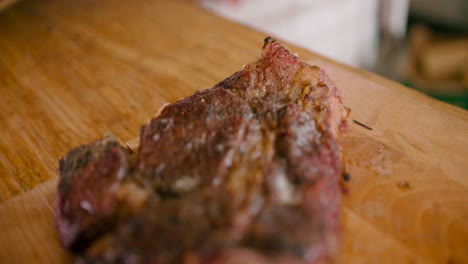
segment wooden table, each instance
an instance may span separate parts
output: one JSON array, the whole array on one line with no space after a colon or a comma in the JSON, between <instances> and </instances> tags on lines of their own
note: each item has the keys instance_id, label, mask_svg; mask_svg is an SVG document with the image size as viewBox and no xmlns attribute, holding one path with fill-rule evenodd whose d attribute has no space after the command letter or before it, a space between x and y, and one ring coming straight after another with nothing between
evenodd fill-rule
<instances>
[{"instance_id":1,"label":"wooden table","mask_svg":"<svg viewBox=\"0 0 468 264\"><path fill-rule=\"evenodd\" d=\"M0 263L66 263L72 259L59 245L53 221L52 201L55 194L57 161L70 149L111 133L125 142L138 135L140 125L146 122L164 102L172 102L202 88L208 88L259 56L264 34L216 17L187 2L175 1L97 1L25 0L0 13L0 185ZM343 215L344 231L343 251L340 257L341 263L468 263L468 112L432 99L376 75L344 66L299 48L289 46L305 60L325 68L345 96L345 102L352 110L351 117L373 128L369 130L350 122L350 130L344 140L346 165L351 174L350 193L344 197Z\"/></svg>"}]
</instances>

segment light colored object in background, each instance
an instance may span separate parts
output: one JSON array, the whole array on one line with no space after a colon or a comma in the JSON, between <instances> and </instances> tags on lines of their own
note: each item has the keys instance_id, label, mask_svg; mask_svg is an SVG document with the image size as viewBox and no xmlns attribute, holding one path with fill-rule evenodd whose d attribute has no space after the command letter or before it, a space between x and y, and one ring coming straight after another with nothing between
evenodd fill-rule
<instances>
[{"instance_id":1,"label":"light colored object in background","mask_svg":"<svg viewBox=\"0 0 468 264\"><path fill-rule=\"evenodd\" d=\"M398 78L408 81L421 90L432 95L458 97L463 98L468 90L468 38L439 35L433 32L428 28L424 26L413 26L409 33L409 47L407 55L406 54L397 66L398 72Z\"/></svg>"},{"instance_id":2,"label":"light colored object in background","mask_svg":"<svg viewBox=\"0 0 468 264\"><path fill-rule=\"evenodd\" d=\"M214 12L230 19L250 26L267 33L349 65L367 68L372 68L376 63L378 55L379 41L379 29L398 39L405 37L409 0L349 0L292 0L288 1L280 0L203 0L203 5Z\"/></svg>"},{"instance_id":3,"label":"light colored object in background","mask_svg":"<svg viewBox=\"0 0 468 264\"><path fill-rule=\"evenodd\" d=\"M392 35L394 37L401 39L405 37L406 33L407 20L409 8L409 0L381 0L381 17L380 21L382 30L387 33Z\"/></svg>"},{"instance_id":4,"label":"light colored object in background","mask_svg":"<svg viewBox=\"0 0 468 264\"><path fill-rule=\"evenodd\" d=\"M423 74L430 79L439 79L450 78L454 76L462 76L468 68L468 39L457 39L453 40L450 40L432 43L427 46L422 52L422 55L420 59L420 66Z\"/></svg>"},{"instance_id":5,"label":"light colored object in background","mask_svg":"<svg viewBox=\"0 0 468 264\"><path fill-rule=\"evenodd\" d=\"M394 69L400 64L406 50L405 41L408 14L409 10L409 0L380 0L380 26L379 51L378 59L375 64L369 67L372 71L395 80L399 79L397 74Z\"/></svg>"},{"instance_id":6,"label":"light colored object in background","mask_svg":"<svg viewBox=\"0 0 468 264\"><path fill-rule=\"evenodd\" d=\"M280 0L257 0L241 1L205 0L201 2L205 7L220 15L240 23L247 25L271 35L321 54L341 62L355 66L366 67L371 67L376 61L378 49L378 37L379 27L378 23L379 1L373 0L292 0L288 1Z\"/></svg>"}]
</instances>

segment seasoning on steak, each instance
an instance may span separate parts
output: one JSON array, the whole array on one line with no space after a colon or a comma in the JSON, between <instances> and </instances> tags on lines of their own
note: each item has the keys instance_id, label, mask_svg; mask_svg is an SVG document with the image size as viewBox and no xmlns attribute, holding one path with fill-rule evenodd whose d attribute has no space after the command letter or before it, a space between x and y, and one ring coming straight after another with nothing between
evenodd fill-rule
<instances>
[{"instance_id":1,"label":"seasoning on steak","mask_svg":"<svg viewBox=\"0 0 468 264\"><path fill-rule=\"evenodd\" d=\"M118 209L115 199L115 195L120 186L121 179L128 174L129 165L127 152L122 148L114 137L108 136L103 139L84 146L79 147L71 151L60 161L59 171L61 176L58 187L58 193L56 197L56 221L62 242L67 247L73 250L80 250L89 243L112 227Z\"/></svg>"},{"instance_id":2,"label":"seasoning on steak","mask_svg":"<svg viewBox=\"0 0 468 264\"><path fill-rule=\"evenodd\" d=\"M139 149L134 159L121 148L115 139L107 138L73 150L61 161L59 191L57 197L56 217L62 243L78 255L83 262L116 263L247 263L314 263L331 261L338 251L340 238L340 206L341 200L340 179L343 171L338 137L345 129L349 110L343 106L339 92L321 68L303 63L285 47L271 38L267 38L260 59L210 89L203 90L167 106L142 129Z\"/></svg>"}]
</instances>

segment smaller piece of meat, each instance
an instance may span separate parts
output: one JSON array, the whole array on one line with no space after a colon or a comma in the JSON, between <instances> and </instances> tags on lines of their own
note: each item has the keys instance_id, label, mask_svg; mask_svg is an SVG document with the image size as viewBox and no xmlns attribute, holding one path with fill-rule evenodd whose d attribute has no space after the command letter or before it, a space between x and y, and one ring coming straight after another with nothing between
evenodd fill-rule
<instances>
[{"instance_id":1,"label":"smaller piece of meat","mask_svg":"<svg viewBox=\"0 0 468 264\"><path fill-rule=\"evenodd\" d=\"M128 174L128 152L122 148L117 140L111 135L90 144L79 147L71 151L60 161L59 166L60 179L55 203L56 221L62 244L75 252L81 252L90 242L110 229L115 222L114 218L117 213L117 203L115 197L123 177Z\"/></svg>"}]
</instances>

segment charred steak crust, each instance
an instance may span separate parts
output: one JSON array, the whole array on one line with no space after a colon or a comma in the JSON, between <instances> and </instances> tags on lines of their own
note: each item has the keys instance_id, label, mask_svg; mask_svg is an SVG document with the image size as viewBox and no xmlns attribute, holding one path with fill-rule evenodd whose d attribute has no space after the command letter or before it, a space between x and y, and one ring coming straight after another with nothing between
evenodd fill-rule
<instances>
[{"instance_id":1,"label":"charred steak crust","mask_svg":"<svg viewBox=\"0 0 468 264\"><path fill-rule=\"evenodd\" d=\"M118 209L116 205L115 195L119 187L121 179L128 173L129 166L128 161L128 154L114 137L108 136L103 139L84 146L79 147L71 151L60 161L59 172L61 177L59 182L55 208L56 223L63 245L76 252L83 250L88 244L111 228Z\"/></svg>"},{"instance_id":2,"label":"charred steak crust","mask_svg":"<svg viewBox=\"0 0 468 264\"><path fill-rule=\"evenodd\" d=\"M63 245L79 255L83 262L121 263L315 263L332 260L339 247L341 223L339 218L341 198L339 181L343 171L338 137L345 129L349 110L343 106L339 91L320 68L303 63L285 47L271 38L266 38L261 58L210 89L203 90L167 106L142 129L139 149L136 158L131 157L114 138L108 137L73 150L60 161L60 178L56 203L56 222Z\"/></svg>"}]
</instances>

